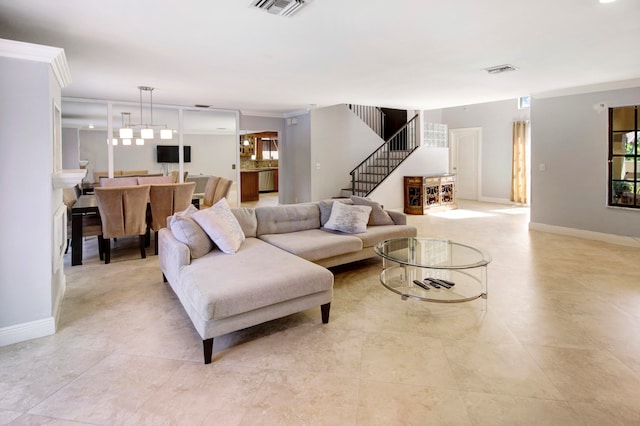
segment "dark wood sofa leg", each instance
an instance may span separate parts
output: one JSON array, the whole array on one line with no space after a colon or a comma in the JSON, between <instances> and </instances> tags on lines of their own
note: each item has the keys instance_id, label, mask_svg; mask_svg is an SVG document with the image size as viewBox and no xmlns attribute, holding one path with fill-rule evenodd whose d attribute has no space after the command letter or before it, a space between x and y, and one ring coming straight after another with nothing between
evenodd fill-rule
<instances>
[{"instance_id":1,"label":"dark wood sofa leg","mask_svg":"<svg viewBox=\"0 0 640 426\"><path fill-rule=\"evenodd\" d=\"M165 283L169 282L168 281L164 273L162 274L163 282Z\"/></svg>"},{"instance_id":2,"label":"dark wood sofa leg","mask_svg":"<svg viewBox=\"0 0 640 426\"><path fill-rule=\"evenodd\" d=\"M322 319L322 323L326 324L329 322L330 308L330 303L326 303L328 304L321 305L321 311Z\"/></svg>"},{"instance_id":3,"label":"dark wood sofa leg","mask_svg":"<svg viewBox=\"0 0 640 426\"><path fill-rule=\"evenodd\" d=\"M213 344L214 338L211 338L203 340L204 360L205 365L206 364L210 364L212 360L213 348Z\"/></svg>"}]
</instances>

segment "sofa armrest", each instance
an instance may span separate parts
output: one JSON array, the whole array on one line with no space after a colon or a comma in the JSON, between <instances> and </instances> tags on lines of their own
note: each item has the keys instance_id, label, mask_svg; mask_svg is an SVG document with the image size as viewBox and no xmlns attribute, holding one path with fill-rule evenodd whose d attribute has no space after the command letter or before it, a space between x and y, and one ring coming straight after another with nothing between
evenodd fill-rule
<instances>
[{"instance_id":1,"label":"sofa armrest","mask_svg":"<svg viewBox=\"0 0 640 426\"><path fill-rule=\"evenodd\" d=\"M406 225L407 219L406 221L407 217L405 213L396 211L387 210L385 211L389 214L395 225Z\"/></svg>"},{"instance_id":2,"label":"sofa armrest","mask_svg":"<svg viewBox=\"0 0 640 426\"><path fill-rule=\"evenodd\" d=\"M190 251L188 246L176 239L171 231L167 228L163 228L158 231L158 255L160 267L167 280L171 283L177 283L178 275L181 267L186 266L190 264Z\"/></svg>"}]
</instances>

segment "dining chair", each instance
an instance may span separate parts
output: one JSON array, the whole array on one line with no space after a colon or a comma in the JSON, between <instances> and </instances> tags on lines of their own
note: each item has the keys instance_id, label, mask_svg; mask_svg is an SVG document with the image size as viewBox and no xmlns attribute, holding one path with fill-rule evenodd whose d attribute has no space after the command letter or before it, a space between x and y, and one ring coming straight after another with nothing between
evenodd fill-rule
<instances>
[{"instance_id":1,"label":"dining chair","mask_svg":"<svg viewBox=\"0 0 640 426\"><path fill-rule=\"evenodd\" d=\"M82 237L97 236L98 238L98 247L100 260L103 260L103 242L101 222L99 215L93 214L86 214L82 216ZM69 248L72 234L72 213L71 209L77 200L80 192L79 188L77 187L63 189L63 202L67 209L67 246L64 253L66 254Z\"/></svg>"},{"instance_id":2,"label":"dining chair","mask_svg":"<svg viewBox=\"0 0 640 426\"><path fill-rule=\"evenodd\" d=\"M128 236L138 236L141 258L146 258L145 243L147 205L149 197L150 185L137 185L139 186L95 188L95 195L102 223L103 247L105 264L110 263L111 254L110 245L110 239Z\"/></svg>"},{"instance_id":3,"label":"dining chair","mask_svg":"<svg viewBox=\"0 0 640 426\"><path fill-rule=\"evenodd\" d=\"M169 175L170 176L141 176L137 177L137 184L140 185L151 184L149 185L162 184L168 184L173 183L173 177Z\"/></svg>"},{"instance_id":4,"label":"dining chair","mask_svg":"<svg viewBox=\"0 0 640 426\"><path fill-rule=\"evenodd\" d=\"M200 208L207 208L212 206L221 199L227 197L232 183L232 181L218 176L210 176L205 187L204 198Z\"/></svg>"},{"instance_id":5,"label":"dining chair","mask_svg":"<svg viewBox=\"0 0 640 426\"><path fill-rule=\"evenodd\" d=\"M180 183L179 180L179 171L175 170L173 171L171 171L170 174L173 179L173 183ZM183 182L181 183L186 183L187 181L188 171L184 171L183 176Z\"/></svg>"},{"instance_id":6,"label":"dining chair","mask_svg":"<svg viewBox=\"0 0 640 426\"><path fill-rule=\"evenodd\" d=\"M149 225L155 234L155 248L154 253L158 255L158 231L167 226L167 218L177 212L187 209L191 203L195 186L195 182L179 183L169 184L151 185L149 195L151 210L151 221Z\"/></svg>"},{"instance_id":7,"label":"dining chair","mask_svg":"<svg viewBox=\"0 0 640 426\"><path fill-rule=\"evenodd\" d=\"M110 178L106 178L102 177L104 178L100 178L100 187L115 187L134 186L138 185L138 177L130 177Z\"/></svg>"}]
</instances>

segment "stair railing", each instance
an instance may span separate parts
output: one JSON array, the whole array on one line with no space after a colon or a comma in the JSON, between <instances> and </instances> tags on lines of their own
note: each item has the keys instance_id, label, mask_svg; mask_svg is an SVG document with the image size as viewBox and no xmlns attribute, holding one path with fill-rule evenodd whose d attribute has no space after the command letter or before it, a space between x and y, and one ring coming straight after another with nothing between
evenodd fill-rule
<instances>
[{"instance_id":1,"label":"stair railing","mask_svg":"<svg viewBox=\"0 0 640 426\"><path fill-rule=\"evenodd\" d=\"M366 106L362 105L348 104L349 109L351 110L373 130L380 138L384 139L384 132L385 114L380 108L373 106Z\"/></svg>"},{"instance_id":2,"label":"stair railing","mask_svg":"<svg viewBox=\"0 0 640 426\"><path fill-rule=\"evenodd\" d=\"M366 196L388 177L412 152L420 146L418 122L418 114L417 114L377 149L350 172L351 178L351 189L353 195L362 196Z\"/></svg>"}]
</instances>

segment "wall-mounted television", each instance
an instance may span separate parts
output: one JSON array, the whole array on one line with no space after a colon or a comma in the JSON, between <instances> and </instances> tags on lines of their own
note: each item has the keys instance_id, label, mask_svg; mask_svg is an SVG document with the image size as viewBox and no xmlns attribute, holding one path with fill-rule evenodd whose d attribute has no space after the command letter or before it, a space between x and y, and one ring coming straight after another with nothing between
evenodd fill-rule
<instances>
[{"instance_id":1,"label":"wall-mounted television","mask_svg":"<svg viewBox=\"0 0 640 426\"><path fill-rule=\"evenodd\" d=\"M159 163L179 163L179 146L175 145L157 145L156 154L156 161ZM191 161L191 147L184 145L183 148L184 158L184 162L186 163Z\"/></svg>"}]
</instances>

